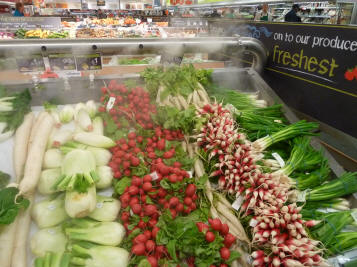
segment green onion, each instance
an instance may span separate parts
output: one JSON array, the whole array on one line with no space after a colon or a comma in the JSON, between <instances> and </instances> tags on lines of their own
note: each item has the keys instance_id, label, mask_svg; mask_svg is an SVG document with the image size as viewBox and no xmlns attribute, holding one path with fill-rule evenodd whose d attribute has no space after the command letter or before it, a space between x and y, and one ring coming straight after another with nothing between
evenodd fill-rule
<instances>
[{"instance_id":1,"label":"green onion","mask_svg":"<svg viewBox=\"0 0 357 267\"><path fill-rule=\"evenodd\" d=\"M276 172L277 173L282 173L288 176L289 176L300 163L304 158L308 145L309 147L310 140L309 138L303 137L297 137L292 142L294 145L289 158L286 162L285 166Z\"/></svg>"},{"instance_id":2,"label":"green onion","mask_svg":"<svg viewBox=\"0 0 357 267\"><path fill-rule=\"evenodd\" d=\"M348 210L349 208L349 203L346 199L342 198L335 198L331 199L322 201L307 201L304 206L304 209L313 209L330 208L338 210Z\"/></svg>"},{"instance_id":3,"label":"green onion","mask_svg":"<svg viewBox=\"0 0 357 267\"><path fill-rule=\"evenodd\" d=\"M353 193L357 191L357 172L351 173L347 172L340 177L322 185L316 187L307 193L306 198L309 201L317 201L326 200L343 196Z\"/></svg>"},{"instance_id":4,"label":"green onion","mask_svg":"<svg viewBox=\"0 0 357 267\"><path fill-rule=\"evenodd\" d=\"M318 124L313 122L307 122L303 120L290 125L289 125L285 127L281 130L277 132L267 136L259 139L254 142L253 143L253 147L254 147L259 151L263 151L268 147L275 143L293 138L297 136L308 135L314 135L311 131L315 130L318 128Z\"/></svg>"},{"instance_id":5,"label":"green onion","mask_svg":"<svg viewBox=\"0 0 357 267\"><path fill-rule=\"evenodd\" d=\"M334 241L329 247L328 246L329 254L335 255L333 254L338 254L352 249L357 247L357 232L342 232L334 237Z\"/></svg>"},{"instance_id":6,"label":"green onion","mask_svg":"<svg viewBox=\"0 0 357 267\"><path fill-rule=\"evenodd\" d=\"M330 170L328 163L324 161L319 169L312 171L314 172L303 174L305 173L295 173L292 178L294 178L296 182L296 187L301 191L309 188L311 189L322 184L324 182L329 178Z\"/></svg>"},{"instance_id":7,"label":"green onion","mask_svg":"<svg viewBox=\"0 0 357 267\"><path fill-rule=\"evenodd\" d=\"M311 228L311 233L314 238L321 241L325 246L327 246L334 241L334 238L345 226L354 222L354 220L351 215L351 211L342 211L338 212L327 213L319 224Z\"/></svg>"}]
</instances>

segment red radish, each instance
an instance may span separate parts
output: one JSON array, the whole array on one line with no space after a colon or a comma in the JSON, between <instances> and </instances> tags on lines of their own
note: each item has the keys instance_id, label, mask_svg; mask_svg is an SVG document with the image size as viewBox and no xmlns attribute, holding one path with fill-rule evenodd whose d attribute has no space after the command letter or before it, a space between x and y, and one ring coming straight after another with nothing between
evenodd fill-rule
<instances>
[{"instance_id":1,"label":"red radish","mask_svg":"<svg viewBox=\"0 0 357 267\"><path fill-rule=\"evenodd\" d=\"M130 148L131 147L132 148L136 146L136 141L134 140L129 140L128 144Z\"/></svg>"},{"instance_id":2,"label":"red radish","mask_svg":"<svg viewBox=\"0 0 357 267\"><path fill-rule=\"evenodd\" d=\"M136 157L132 157L131 160L131 165L135 167L139 165L140 165L140 160Z\"/></svg>"},{"instance_id":3,"label":"red radish","mask_svg":"<svg viewBox=\"0 0 357 267\"><path fill-rule=\"evenodd\" d=\"M135 139L136 137L136 133L135 132L131 132L129 133L128 134L128 139Z\"/></svg>"},{"instance_id":4,"label":"red radish","mask_svg":"<svg viewBox=\"0 0 357 267\"><path fill-rule=\"evenodd\" d=\"M139 197L132 197L129 202L129 205L132 206L132 205L140 203L139 199L137 198Z\"/></svg>"},{"instance_id":5,"label":"red radish","mask_svg":"<svg viewBox=\"0 0 357 267\"><path fill-rule=\"evenodd\" d=\"M149 151L148 156L150 159L155 159L156 158L156 154L154 152L150 152Z\"/></svg>"},{"instance_id":6,"label":"red radish","mask_svg":"<svg viewBox=\"0 0 357 267\"><path fill-rule=\"evenodd\" d=\"M144 229L146 227L146 223L144 221L140 220L137 226L141 229Z\"/></svg>"},{"instance_id":7,"label":"red radish","mask_svg":"<svg viewBox=\"0 0 357 267\"><path fill-rule=\"evenodd\" d=\"M152 235L155 239L158 232L159 232L159 228L155 226L156 227L153 227L152 231Z\"/></svg>"},{"instance_id":8,"label":"red radish","mask_svg":"<svg viewBox=\"0 0 357 267\"><path fill-rule=\"evenodd\" d=\"M130 195L137 195L139 192L139 188L136 186L132 185L130 186L128 191Z\"/></svg>"},{"instance_id":9,"label":"red radish","mask_svg":"<svg viewBox=\"0 0 357 267\"><path fill-rule=\"evenodd\" d=\"M121 202L125 202L129 203L130 199L130 194L128 193L124 193L120 198Z\"/></svg>"},{"instance_id":10,"label":"red radish","mask_svg":"<svg viewBox=\"0 0 357 267\"><path fill-rule=\"evenodd\" d=\"M192 203L190 207L191 211L196 209L196 204L194 203Z\"/></svg>"},{"instance_id":11,"label":"red radish","mask_svg":"<svg viewBox=\"0 0 357 267\"><path fill-rule=\"evenodd\" d=\"M166 190L160 187L158 190L158 196L162 198L166 196L167 193Z\"/></svg>"},{"instance_id":12,"label":"red radish","mask_svg":"<svg viewBox=\"0 0 357 267\"><path fill-rule=\"evenodd\" d=\"M182 167L181 166L181 163L179 162L174 162L173 165L173 167L178 168Z\"/></svg>"},{"instance_id":13,"label":"red radish","mask_svg":"<svg viewBox=\"0 0 357 267\"><path fill-rule=\"evenodd\" d=\"M145 182L142 187L145 192L149 192L152 188L152 184L149 182Z\"/></svg>"},{"instance_id":14,"label":"red radish","mask_svg":"<svg viewBox=\"0 0 357 267\"><path fill-rule=\"evenodd\" d=\"M209 230L209 226L202 222L197 222L196 225L198 229L200 232L204 232L204 233Z\"/></svg>"},{"instance_id":15,"label":"red radish","mask_svg":"<svg viewBox=\"0 0 357 267\"><path fill-rule=\"evenodd\" d=\"M165 153L164 151L163 158L168 159L172 158L174 155L175 154L170 151L166 151Z\"/></svg>"},{"instance_id":16,"label":"red radish","mask_svg":"<svg viewBox=\"0 0 357 267\"><path fill-rule=\"evenodd\" d=\"M150 175L146 175L143 177L143 181L146 182L150 182L151 184L152 178Z\"/></svg>"},{"instance_id":17,"label":"red radish","mask_svg":"<svg viewBox=\"0 0 357 267\"><path fill-rule=\"evenodd\" d=\"M133 243L136 244L145 243L148 239L146 235L144 234L140 234L138 235L134 238Z\"/></svg>"},{"instance_id":18,"label":"red radish","mask_svg":"<svg viewBox=\"0 0 357 267\"><path fill-rule=\"evenodd\" d=\"M192 200L195 201L198 197L195 193L192 197Z\"/></svg>"},{"instance_id":19,"label":"red radish","mask_svg":"<svg viewBox=\"0 0 357 267\"><path fill-rule=\"evenodd\" d=\"M230 257L230 252L228 248L224 247L223 246L220 250L220 254L222 259L224 260L228 260Z\"/></svg>"},{"instance_id":20,"label":"red radish","mask_svg":"<svg viewBox=\"0 0 357 267\"><path fill-rule=\"evenodd\" d=\"M191 208L186 206L184 209L184 213L187 214L189 214L191 212Z\"/></svg>"},{"instance_id":21,"label":"red radish","mask_svg":"<svg viewBox=\"0 0 357 267\"><path fill-rule=\"evenodd\" d=\"M236 240L236 237L229 233L224 237L224 245L228 248L229 248L233 245L231 244L234 244Z\"/></svg>"},{"instance_id":22,"label":"red radish","mask_svg":"<svg viewBox=\"0 0 357 267\"><path fill-rule=\"evenodd\" d=\"M215 236L213 232L207 231L205 237L206 241L209 242L213 242L215 240Z\"/></svg>"},{"instance_id":23,"label":"red radish","mask_svg":"<svg viewBox=\"0 0 357 267\"><path fill-rule=\"evenodd\" d=\"M157 225L157 220L152 218L148 221L148 226L152 228L155 227L156 223Z\"/></svg>"},{"instance_id":24,"label":"red radish","mask_svg":"<svg viewBox=\"0 0 357 267\"><path fill-rule=\"evenodd\" d=\"M128 222L130 217L130 216L129 212L123 212L121 216L121 220L124 222Z\"/></svg>"},{"instance_id":25,"label":"red radish","mask_svg":"<svg viewBox=\"0 0 357 267\"><path fill-rule=\"evenodd\" d=\"M134 176L133 176L131 184L138 187L141 186L142 182L142 179L138 177Z\"/></svg>"},{"instance_id":26,"label":"red radish","mask_svg":"<svg viewBox=\"0 0 357 267\"><path fill-rule=\"evenodd\" d=\"M174 207L179 204L179 199L176 197L171 197L169 201L169 205L170 207Z\"/></svg>"},{"instance_id":27,"label":"red radish","mask_svg":"<svg viewBox=\"0 0 357 267\"><path fill-rule=\"evenodd\" d=\"M209 222L213 230L220 231L222 226L222 225L221 221L217 218L213 219L208 219Z\"/></svg>"},{"instance_id":28,"label":"red radish","mask_svg":"<svg viewBox=\"0 0 357 267\"><path fill-rule=\"evenodd\" d=\"M221 267L228 267L228 265L223 263L222 263L218 266Z\"/></svg>"},{"instance_id":29,"label":"red radish","mask_svg":"<svg viewBox=\"0 0 357 267\"><path fill-rule=\"evenodd\" d=\"M184 205L181 203L179 203L176 207L176 211L178 212L182 212L184 209Z\"/></svg>"},{"instance_id":30,"label":"red radish","mask_svg":"<svg viewBox=\"0 0 357 267\"><path fill-rule=\"evenodd\" d=\"M177 175L175 174L171 174L169 177L169 181L172 183L176 183L177 181Z\"/></svg>"},{"instance_id":31,"label":"red radish","mask_svg":"<svg viewBox=\"0 0 357 267\"><path fill-rule=\"evenodd\" d=\"M186 196L192 197L195 193L196 191L196 186L193 184L189 184L186 188L185 192Z\"/></svg>"},{"instance_id":32,"label":"red radish","mask_svg":"<svg viewBox=\"0 0 357 267\"><path fill-rule=\"evenodd\" d=\"M157 143L157 149L162 150L166 149L165 148L165 139L160 139Z\"/></svg>"},{"instance_id":33,"label":"red radish","mask_svg":"<svg viewBox=\"0 0 357 267\"><path fill-rule=\"evenodd\" d=\"M129 148L130 147L126 144L122 144L121 147L121 148L123 151L127 151Z\"/></svg>"},{"instance_id":34,"label":"red radish","mask_svg":"<svg viewBox=\"0 0 357 267\"><path fill-rule=\"evenodd\" d=\"M142 244L137 244L133 246L131 252L136 255L139 256L145 255L145 245L141 243Z\"/></svg>"},{"instance_id":35,"label":"red radish","mask_svg":"<svg viewBox=\"0 0 357 267\"><path fill-rule=\"evenodd\" d=\"M146 250L146 251L150 253L151 252L155 250L156 245L154 241L152 240L147 240L145 244Z\"/></svg>"},{"instance_id":36,"label":"red radish","mask_svg":"<svg viewBox=\"0 0 357 267\"><path fill-rule=\"evenodd\" d=\"M172 209L170 209L170 213L171 213L173 220L177 215L177 214L176 210Z\"/></svg>"},{"instance_id":37,"label":"red radish","mask_svg":"<svg viewBox=\"0 0 357 267\"><path fill-rule=\"evenodd\" d=\"M143 141L143 137L142 136L138 136L137 138L137 142L140 143Z\"/></svg>"},{"instance_id":38,"label":"red radish","mask_svg":"<svg viewBox=\"0 0 357 267\"><path fill-rule=\"evenodd\" d=\"M128 169L130 167L131 163L128 161L124 161L122 164L124 169Z\"/></svg>"},{"instance_id":39,"label":"red radish","mask_svg":"<svg viewBox=\"0 0 357 267\"><path fill-rule=\"evenodd\" d=\"M189 197L185 197L184 200L184 204L188 206L190 206L192 203L192 199Z\"/></svg>"},{"instance_id":40,"label":"red radish","mask_svg":"<svg viewBox=\"0 0 357 267\"><path fill-rule=\"evenodd\" d=\"M150 239L152 235L151 236L151 231L149 230L145 230L143 234L145 235L147 239Z\"/></svg>"},{"instance_id":41,"label":"red radish","mask_svg":"<svg viewBox=\"0 0 357 267\"><path fill-rule=\"evenodd\" d=\"M157 209L155 205L149 204L150 205L146 205L144 209L145 214L148 216L150 216L157 212Z\"/></svg>"},{"instance_id":42,"label":"red radish","mask_svg":"<svg viewBox=\"0 0 357 267\"><path fill-rule=\"evenodd\" d=\"M158 267L158 263L157 259L153 256L149 256L148 255L147 260L151 266L152 267Z\"/></svg>"},{"instance_id":43,"label":"red radish","mask_svg":"<svg viewBox=\"0 0 357 267\"><path fill-rule=\"evenodd\" d=\"M131 208L134 214L140 214L141 210L141 205L139 204L135 204L131 206Z\"/></svg>"},{"instance_id":44,"label":"red radish","mask_svg":"<svg viewBox=\"0 0 357 267\"><path fill-rule=\"evenodd\" d=\"M222 236L224 236L228 234L229 232L229 226L226 224L222 224L220 232Z\"/></svg>"}]
</instances>

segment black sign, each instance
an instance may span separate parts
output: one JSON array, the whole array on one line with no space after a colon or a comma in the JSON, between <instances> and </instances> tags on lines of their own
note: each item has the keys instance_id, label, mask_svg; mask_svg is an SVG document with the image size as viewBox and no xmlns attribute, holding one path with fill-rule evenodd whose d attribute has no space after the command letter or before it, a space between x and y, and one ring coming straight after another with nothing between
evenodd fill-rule
<instances>
[{"instance_id":1,"label":"black sign","mask_svg":"<svg viewBox=\"0 0 357 267\"><path fill-rule=\"evenodd\" d=\"M76 60L77 69L78 71L82 71L97 70L102 69L102 64L101 55L100 53L97 53L93 54L77 55L75 56Z\"/></svg>"},{"instance_id":2,"label":"black sign","mask_svg":"<svg viewBox=\"0 0 357 267\"><path fill-rule=\"evenodd\" d=\"M40 72L45 71L45 67L44 62L42 55L32 55L30 56L25 56L20 58L16 58L17 65L20 72Z\"/></svg>"},{"instance_id":3,"label":"black sign","mask_svg":"<svg viewBox=\"0 0 357 267\"><path fill-rule=\"evenodd\" d=\"M300 24L251 22L245 25L233 25L224 27L226 35L239 34L259 39L269 50L268 64L265 70L264 77L270 85L288 105L298 110L351 135L357 138L357 123L355 123L357 116L357 27L332 25Z\"/></svg>"},{"instance_id":4,"label":"black sign","mask_svg":"<svg viewBox=\"0 0 357 267\"><path fill-rule=\"evenodd\" d=\"M61 26L61 18L59 17L14 17L0 16L0 29L20 29L18 28L27 29L35 29L39 28L44 29L59 29Z\"/></svg>"},{"instance_id":5,"label":"black sign","mask_svg":"<svg viewBox=\"0 0 357 267\"><path fill-rule=\"evenodd\" d=\"M47 57L49 58L49 63L52 71L71 70L76 70L76 63L73 55L69 54L51 54Z\"/></svg>"}]
</instances>

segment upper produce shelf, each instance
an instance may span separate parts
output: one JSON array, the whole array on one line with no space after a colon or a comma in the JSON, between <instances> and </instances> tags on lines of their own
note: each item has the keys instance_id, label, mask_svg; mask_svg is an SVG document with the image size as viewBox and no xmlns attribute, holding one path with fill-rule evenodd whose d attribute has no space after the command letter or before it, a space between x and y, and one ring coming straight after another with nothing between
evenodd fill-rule
<instances>
[{"instance_id":1,"label":"upper produce shelf","mask_svg":"<svg viewBox=\"0 0 357 267\"><path fill-rule=\"evenodd\" d=\"M97 53L106 54L115 53L116 55L127 54L136 55L154 53L162 56L161 63L175 63L175 58L182 57L184 53L215 53L220 52L230 56L233 62L245 54L249 54L253 55L253 62L252 67L259 72L263 69L267 58L267 52L263 44L256 39L247 37L227 37L213 38L210 37L206 38L188 38L152 39L86 39L68 40L64 39L48 40L44 43L43 40L5 40L0 42L0 57L15 57L38 54L46 57L52 53L69 53L76 55L86 53Z\"/></svg>"}]
</instances>

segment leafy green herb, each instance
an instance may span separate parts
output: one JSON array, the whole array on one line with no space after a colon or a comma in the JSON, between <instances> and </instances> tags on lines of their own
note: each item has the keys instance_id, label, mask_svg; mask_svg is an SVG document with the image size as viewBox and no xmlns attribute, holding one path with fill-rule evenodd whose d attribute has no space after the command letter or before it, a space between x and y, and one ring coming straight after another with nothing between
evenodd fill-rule
<instances>
[{"instance_id":1,"label":"leafy green herb","mask_svg":"<svg viewBox=\"0 0 357 267\"><path fill-rule=\"evenodd\" d=\"M0 194L0 224L10 224L14 221L20 210L21 209L27 209L30 203L29 200L26 199L21 196L18 196L19 190L16 188L12 187L8 187L8 188L1 189Z\"/></svg>"}]
</instances>

